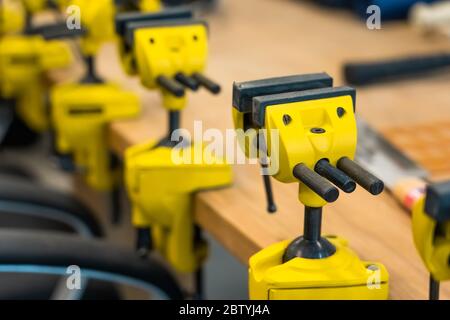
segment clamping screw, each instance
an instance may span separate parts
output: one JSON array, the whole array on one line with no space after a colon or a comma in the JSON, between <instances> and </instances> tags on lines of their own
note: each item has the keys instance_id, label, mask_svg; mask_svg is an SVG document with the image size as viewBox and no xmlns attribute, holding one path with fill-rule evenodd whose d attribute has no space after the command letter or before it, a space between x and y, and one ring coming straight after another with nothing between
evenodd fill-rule
<instances>
[{"instance_id":1,"label":"clamping screw","mask_svg":"<svg viewBox=\"0 0 450 320\"><path fill-rule=\"evenodd\" d=\"M283 122L286 126L290 124L292 120L292 119L288 114L284 114L286 115L283 115Z\"/></svg>"},{"instance_id":2,"label":"clamping screw","mask_svg":"<svg viewBox=\"0 0 450 320\"><path fill-rule=\"evenodd\" d=\"M311 131L312 133L317 134L322 134L326 132L326 130L322 128L312 128Z\"/></svg>"},{"instance_id":3,"label":"clamping screw","mask_svg":"<svg viewBox=\"0 0 450 320\"><path fill-rule=\"evenodd\" d=\"M369 265L368 266L367 264L366 269L371 271L374 272L379 270L379 267L377 265L371 264Z\"/></svg>"},{"instance_id":4,"label":"clamping screw","mask_svg":"<svg viewBox=\"0 0 450 320\"><path fill-rule=\"evenodd\" d=\"M345 114L346 112L344 108L340 107L338 107L337 110L337 114L339 118L342 118Z\"/></svg>"}]
</instances>

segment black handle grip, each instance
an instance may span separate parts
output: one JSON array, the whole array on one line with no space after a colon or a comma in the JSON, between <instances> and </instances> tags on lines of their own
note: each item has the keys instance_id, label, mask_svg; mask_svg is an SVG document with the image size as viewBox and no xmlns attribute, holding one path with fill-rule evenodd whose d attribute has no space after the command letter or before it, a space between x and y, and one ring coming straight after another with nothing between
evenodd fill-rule
<instances>
[{"instance_id":1,"label":"black handle grip","mask_svg":"<svg viewBox=\"0 0 450 320\"><path fill-rule=\"evenodd\" d=\"M200 85L204 87L209 91L214 94L219 94L221 90L221 89L220 85L215 82L214 81L199 73L195 73L192 75L195 80L199 82Z\"/></svg>"},{"instance_id":2,"label":"black handle grip","mask_svg":"<svg viewBox=\"0 0 450 320\"><path fill-rule=\"evenodd\" d=\"M156 80L157 84L161 87L169 92L175 96L180 98L184 96L185 95L185 91L183 86L174 80L171 79L165 76L159 76Z\"/></svg>"},{"instance_id":3,"label":"black handle grip","mask_svg":"<svg viewBox=\"0 0 450 320\"><path fill-rule=\"evenodd\" d=\"M315 169L316 172L333 183L342 190L347 193L352 193L356 188L356 183L348 176L345 173L331 165L328 160L322 159L316 164Z\"/></svg>"},{"instance_id":4,"label":"black handle grip","mask_svg":"<svg viewBox=\"0 0 450 320\"><path fill-rule=\"evenodd\" d=\"M200 83L194 78L187 75L183 73L177 73L174 79L186 87L194 91L196 91L199 89Z\"/></svg>"},{"instance_id":5,"label":"black handle grip","mask_svg":"<svg viewBox=\"0 0 450 320\"><path fill-rule=\"evenodd\" d=\"M347 83L354 85L368 85L387 80L393 80L401 78L407 78L414 75L427 73L441 69L446 67L450 67L450 54L437 54L427 56L409 57L401 59L390 60L367 63L349 63L344 66L344 73Z\"/></svg>"},{"instance_id":6,"label":"black handle grip","mask_svg":"<svg viewBox=\"0 0 450 320\"><path fill-rule=\"evenodd\" d=\"M357 182L361 186L373 195L377 195L381 193L384 189L384 183L379 179L363 168L360 165L346 157L339 159L337 164L337 168L341 170L347 174Z\"/></svg>"},{"instance_id":7,"label":"black handle grip","mask_svg":"<svg viewBox=\"0 0 450 320\"><path fill-rule=\"evenodd\" d=\"M295 166L293 171L293 175L326 201L330 203L336 201L339 196L339 192L337 188L333 186L330 182L315 172L309 169L305 164L299 164Z\"/></svg>"}]
</instances>

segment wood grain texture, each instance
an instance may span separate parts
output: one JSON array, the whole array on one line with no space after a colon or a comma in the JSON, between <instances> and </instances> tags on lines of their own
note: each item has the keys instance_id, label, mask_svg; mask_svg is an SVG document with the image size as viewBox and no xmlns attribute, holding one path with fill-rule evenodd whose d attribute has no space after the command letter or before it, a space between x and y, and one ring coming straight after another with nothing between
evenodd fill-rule
<instances>
[{"instance_id":1,"label":"wood grain texture","mask_svg":"<svg viewBox=\"0 0 450 320\"><path fill-rule=\"evenodd\" d=\"M347 13L320 9L300 1L274 0L226 0L218 12L208 18L211 28L209 75L223 84L223 93L216 98L203 91L189 97L189 106L184 114L183 125L191 131L194 120L202 120L205 128L232 129L231 110L232 82L276 76L326 71L335 78L338 85L343 83L340 70L343 62L358 59L378 59L405 55L431 53L443 50L450 51L450 43L441 39L425 39L402 23L386 24L380 31L371 31L365 28L365 24ZM376 198L359 189L353 195L343 195L336 203L326 207L324 215L324 232L338 234L348 239L352 248L364 259L383 262L389 270L391 279L391 297L395 299L423 299L427 298L428 276L413 245L410 216L387 193ZM196 220L242 262L247 263L249 256L271 243L298 236L302 229L303 207L297 200L297 185L273 184L279 211L276 215L266 215L262 179L256 166L242 165L235 167L235 185L227 190L204 192L196 196ZM381 130L450 119L450 76L446 74L404 82L386 84L358 90L357 112L375 127ZM162 136L167 122L158 94L144 90L135 79L129 79L121 72L113 47L106 47L100 60L100 66L103 74L138 92L144 104L143 116L138 120L113 123L110 132L111 146L120 154L128 146ZM450 298L450 289L447 283L442 289L442 298Z\"/></svg>"},{"instance_id":2,"label":"wood grain texture","mask_svg":"<svg viewBox=\"0 0 450 320\"><path fill-rule=\"evenodd\" d=\"M433 178L438 180L450 178L450 121L434 121L430 123L419 124L390 128L383 131L383 133L396 147L401 149L412 159L423 167L427 169L430 174Z\"/></svg>"}]
</instances>

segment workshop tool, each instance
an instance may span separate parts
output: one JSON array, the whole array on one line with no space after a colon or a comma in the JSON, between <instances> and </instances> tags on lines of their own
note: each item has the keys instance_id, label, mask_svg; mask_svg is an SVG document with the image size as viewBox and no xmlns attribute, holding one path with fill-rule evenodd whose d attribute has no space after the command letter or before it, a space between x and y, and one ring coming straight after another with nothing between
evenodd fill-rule
<instances>
[{"instance_id":1,"label":"workshop tool","mask_svg":"<svg viewBox=\"0 0 450 320\"><path fill-rule=\"evenodd\" d=\"M193 18L192 11L183 9L169 9L163 11L158 14L152 13L144 13L136 12L122 13L117 15L115 21L115 30L120 39L118 46L121 58L122 66L126 73L131 76L134 76L138 74L137 65L133 48L126 39L127 25L134 23L141 23L139 22L149 23L152 21L164 20L187 19Z\"/></svg>"},{"instance_id":2,"label":"workshop tool","mask_svg":"<svg viewBox=\"0 0 450 320\"><path fill-rule=\"evenodd\" d=\"M430 277L429 300L439 300L439 282L443 281L450 280L450 181L428 185L426 193L415 202L413 206L413 232L415 245L425 265L430 273Z\"/></svg>"},{"instance_id":3,"label":"workshop tool","mask_svg":"<svg viewBox=\"0 0 450 320\"><path fill-rule=\"evenodd\" d=\"M161 10L162 9L162 5L161 0L115 0L116 6L118 10L116 11L121 12L135 11L146 12L156 12Z\"/></svg>"},{"instance_id":4,"label":"workshop tool","mask_svg":"<svg viewBox=\"0 0 450 320\"><path fill-rule=\"evenodd\" d=\"M332 87L333 80L325 73L267 79L234 84L233 91L234 117L237 129L256 128L265 133L267 150L262 150L277 169L271 176L284 183L299 183L299 199L305 206L304 235L292 241L287 240L270 246L251 257L249 263L249 290L251 299L388 299L388 274L383 264L362 261L348 246L346 241L339 237L321 237L322 207L337 200L339 192L335 185L346 193L354 192L357 183L374 195L380 194L384 187L383 182L368 172L352 160L356 151L357 139L357 129L355 115L355 90L349 87Z\"/></svg>"},{"instance_id":5,"label":"workshop tool","mask_svg":"<svg viewBox=\"0 0 450 320\"><path fill-rule=\"evenodd\" d=\"M72 6L78 7L80 12L82 13L80 17L81 24L86 30L87 34L83 37L80 38L80 42L81 50L85 58L88 60L92 59L96 55L103 44L114 40L115 35L114 30L114 18L116 11L114 0L98 0L94 1L86 0L71 0L66 2L63 8L65 11Z\"/></svg>"},{"instance_id":6,"label":"workshop tool","mask_svg":"<svg viewBox=\"0 0 450 320\"><path fill-rule=\"evenodd\" d=\"M346 82L352 85L358 85L360 86L381 83L387 81L415 79L419 76L428 75L440 71L448 71L450 67L450 54L446 53L437 53L428 55L407 57L373 62L353 62L345 64L343 70Z\"/></svg>"},{"instance_id":7,"label":"workshop tool","mask_svg":"<svg viewBox=\"0 0 450 320\"><path fill-rule=\"evenodd\" d=\"M83 30L68 30L65 23L34 26L31 22L34 14L47 9L55 9L54 1L5 0L0 7L2 20L0 30L4 39L1 41L2 61L0 99L4 101L10 101L8 110L10 122L8 126L8 137L6 143L12 142L13 145L22 145L36 140L39 134L47 130L49 126L49 118L47 104L47 91L54 82L47 78L47 71L66 67L72 62L72 55L67 44L59 40L74 37L83 32Z\"/></svg>"},{"instance_id":8,"label":"workshop tool","mask_svg":"<svg viewBox=\"0 0 450 320\"><path fill-rule=\"evenodd\" d=\"M89 1L85 0L71 0L66 6L77 5L83 13L81 17L81 25L85 32L80 40L80 49L86 64L87 70L86 74L76 83L65 84L54 87L51 93L51 111L57 151L62 155L73 157L74 165L84 177L90 187L101 192L109 192L111 197L111 219L113 223L118 223L120 219L120 169L118 163L109 150L107 142L107 125L114 120L134 118L140 113L140 103L138 98L134 93L124 90L117 84L106 82L96 73L95 56L104 43L115 39L114 18L116 10L114 1L108 0Z\"/></svg>"},{"instance_id":9,"label":"workshop tool","mask_svg":"<svg viewBox=\"0 0 450 320\"><path fill-rule=\"evenodd\" d=\"M25 12L21 2L13 0L3 0L0 3L0 36L7 34L11 34L20 32L24 28L25 24Z\"/></svg>"},{"instance_id":10,"label":"workshop tool","mask_svg":"<svg viewBox=\"0 0 450 320\"><path fill-rule=\"evenodd\" d=\"M88 0L67 0L65 6L66 11L70 6L77 6L82 13L81 18L81 23L87 30L87 36L81 38L81 49L84 56L88 58L93 57L104 43L116 40L114 21L116 14L124 11L149 12L159 11L161 7L160 1L154 0L98 0L94 1Z\"/></svg>"},{"instance_id":11,"label":"workshop tool","mask_svg":"<svg viewBox=\"0 0 450 320\"><path fill-rule=\"evenodd\" d=\"M22 35L6 35L0 38L0 97L3 99L12 99L16 100L16 111L31 129L37 132L42 132L48 129L49 121L46 105L46 94L48 87L45 82L45 72L51 70L64 68L71 64L73 59L70 47L59 39L78 35L80 31L77 30L70 32L64 29L62 33L57 33L55 26L43 26L38 29L29 29L28 34ZM50 29L51 33L47 33Z\"/></svg>"},{"instance_id":12,"label":"workshop tool","mask_svg":"<svg viewBox=\"0 0 450 320\"><path fill-rule=\"evenodd\" d=\"M196 289L195 298L202 299L202 264L207 254L207 244L202 238L199 227L195 225L193 213L193 196L198 192L230 185L232 181L232 170L223 158L207 150L201 141L190 141L182 136L178 136L181 120L180 116L187 103L186 90L196 91L202 86L215 95L220 92L220 86L203 74L208 56L208 35L206 22L191 19L192 13L173 9L152 15L144 14L140 17L135 15L121 15L116 18L118 33L123 35L124 46L128 51L124 56L127 60L126 65L135 67L127 70L140 76L142 84L149 89L156 89L161 92L164 108L168 111L169 123L167 135L161 141L154 141L131 147L125 152L126 176L126 184L132 204L132 222L138 231L137 248L144 257L151 248L157 249L177 271L187 273L196 272Z\"/></svg>"},{"instance_id":13,"label":"workshop tool","mask_svg":"<svg viewBox=\"0 0 450 320\"><path fill-rule=\"evenodd\" d=\"M442 34L450 38L450 1L441 1L430 5L431 4L418 3L412 8L409 16L409 20L412 25L421 31L425 34Z\"/></svg>"}]
</instances>

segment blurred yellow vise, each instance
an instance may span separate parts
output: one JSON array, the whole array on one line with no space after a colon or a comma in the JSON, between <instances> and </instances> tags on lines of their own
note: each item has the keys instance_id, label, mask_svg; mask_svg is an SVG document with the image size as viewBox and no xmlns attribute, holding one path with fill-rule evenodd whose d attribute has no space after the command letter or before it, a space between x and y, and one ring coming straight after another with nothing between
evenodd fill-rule
<instances>
[{"instance_id":1,"label":"blurred yellow vise","mask_svg":"<svg viewBox=\"0 0 450 320\"><path fill-rule=\"evenodd\" d=\"M53 8L68 0L2 0L0 3L0 34L16 34L25 30L31 23L33 15L48 9ZM55 6L51 6L52 3Z\"/></svg>"},{"instance_id":2,"label":"blurred yellow vise","mask_svg":"<svg viewBox=\"0 0 450 320\"><path fill-rule=\"evenodd\" d=\"M21 2L14 0L3 0L0 5L0 36L7 34L18 33L24 29L26 21L25 12L24 8Z\"/></svg>"},{"instance_id":3,"label":"blurred yellow vise","mask_svg":"<svg viewBox=\"0 0 450 320\"><path fill-rule=\"evenodd\" d=\"M299 183L299 201L305 205L304 235L292 241L286 241L272 245L251 257L249 263L249 290L251 299L386 299L388 295L388 275L384 266L378 263L361 261L342 238L334 237L321 237L322 206L337 199L340 193L333 184L349 194L356 189L355 180L374 195L379 194L383 187L382 182L365 171L352 161L356 150L357 134L355 115L355 90L348 87L333 88L332 79L326 74L313 74L260 80L234 84L233 96L234 118L237 129L264 131L267 149L259 150L270 159L271 176L284 183ZM240 141L247 155L255 154L245 150L257 144L251 141Z\"/></svg>"},{"instance_id":4,"label":"blurred yellow vise","mask_svg":"<svg viewBox=\"0 0 450 320\"><path fill-rule=\"evenodd\" d=\"M37 35L11 35L0 38L0 96L3 98L15 99L17 103L17 111L30 128L40 132L48 129L49 121L46 106L46 85L45 72L50 70L67 67L73 62L72 54L68 45L63 42L54 40L48 41L42 37Z\"/></svg>"},{"instance_id":5,"label":"blurred yellow vise","mask_svg":"<svg viewBox=\"0 0 450 320\"><path fill-rule=\"evenodd\" d=\"M162 93L164 107L169 110L178 111L183 110L186 104L185 89L196 91L202 87L215 94L220 93L220 86L202 74L206 65L208 54L208 33L206 23L190 19L192 13L185 10L167 10L156 14L130 15L119 16L116 21L116 26L118 34L122 35L122 55L125 67L129 74L138 74L143 85L150 89L159 89Z\"/></svg>"},{"instance_id":6,"label":"blurred yellow vise","mask_svg":"<svg viewBox=\"0 0 450 320\"><path fill-rule=\"evenodd\" d=\"M134 38L134 32L139 28L144 28L147 26L151 27L165 21L170 21L191 19L194 16L190 10L178 9L169 9L156 13L149 13L133 12L121 13L116 16L115 25L116 33L119 37L119 48L123 67L127 74L132 75L138 75L137 64L134 46L135 45ZM162 42L159 46L164 46Z\"/></svg>"},{"instance_id":7,"label":"blurred yellow vise","mask_svg":"<svg viewBox=\"0 0 450 320\"><path fill-rule=\"evenodd\" d=\"M121 10L127 10L132 9L139 10L143 12L151 12L160 10L161 4L159 0L122 1L110 0L67 0L64 4L63 8L69 16L80 13L82 26L87 30L86 36L81 39L81 50L85 56L94 56L98 51L103 43L115 40L116 36L114 28L114 19L116 14ZM129 8L128 4L133 4L135 8ZM121 6L121 1L125 4Z\"/></svg>"},{"instance_id":8,"label":"blurred yellow vise","mask_svg":"<svg viewBox=\"0 0 450 320\"><path fill-rule=\"evenodd\" d=\"M100 191L110 191L117 182L111 170L111 163L109 150L107 142L107 126L111 121L135 117L139 114L140 108L139 100L134 93L125 91L115 84L100 83L96 84L69 84L56 87L51 93L52 109L52 120L56 134L58 151L64 154L73 154L75 164L84 173L87 183L93 188Z\"/></svg>"},{"instance_id":9,"label":"blurred yellow vise","mask_svg":"<svg viewBox=\"0 0 450 320\"><path fill-rule=\"evenodd\" d=\"M88 56L94 56L105 42L113 41L115 36L114 29L114 17L116 10L114 0L70 0L65 2L63 8L70 18L72 15L75 20L75 15L79 14L81 24L87 31L86 35L81 38L81 42L80 44L83 55Z\"/></svg>"},{"instance_id":10,"label":"blurred yellow vise","mask_svg":"<svg viewBox=\"0 0 450 320\"><path fill-rule=\"evenodd\" d=\"M450 280L450 182L441 182L427 187L426 194L415 203L413 209L413 232L415 245L424 263L435 281L443 281Z\"/></svg>"},{"instance_id":11,"label":"blurred yellow vise","mask_svg":"<svg viewBox=\"0 0 450 320\"><path fill-rule=\"evenodd\" d=\"M204 159L196 164L194 157L195 148L200 148L200 146L194 146L177 148L158 146L153 142L128 148L125 155L126 173L126 185L132 204L132 221L134 226L140 228L151 228L154 247L161 252L177 271L184 272L194 272L200 267L207 255L206 243L194 241L193 197L196 192L228 186L232 183L232 174L231 167L222 160L211 155L213 161L207 163ZM183 157L183 153L188 153L185 163L177 163L172 156L178 153L179 157Z\"/></svg>"},{"instance_id":12,"label":"blurred yellow vise","mask_svg":"<svg viewBox=\"0 0 450 320\"><path fill-rule=\"evenodd\" d=\"M133 224L140 229L151 229L154 247L163 254L176 270L183 272L193 272L198 270L206 256L206 243L195 238L193 210L193 196L195 192L227 186L232 183L232 172L230 166L218 156L205 151L201 142L186 142L178 144L171 141L171 135L179 126L179 113L186 105L185 88L195 91L202 85L214 93L219 93L220 87L211 81L206 84L201 73L205 67L207 56L207 29L204 23L190 20L192 13L182 10L172 10L154 14L141 15L131 14L120 15L116 20L116 30L123 38L123 55L129 73L139 75L143 84L150 89L158 89L162 91L164 107L169 111L170 120L169 133L162 141L135 146L126 151L125 160L127 189L133 204ZM201 154L201 161L195 161L195 154Z\"/></svg>"}]
</instances>

